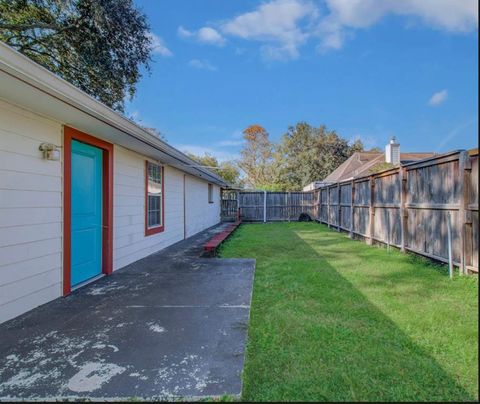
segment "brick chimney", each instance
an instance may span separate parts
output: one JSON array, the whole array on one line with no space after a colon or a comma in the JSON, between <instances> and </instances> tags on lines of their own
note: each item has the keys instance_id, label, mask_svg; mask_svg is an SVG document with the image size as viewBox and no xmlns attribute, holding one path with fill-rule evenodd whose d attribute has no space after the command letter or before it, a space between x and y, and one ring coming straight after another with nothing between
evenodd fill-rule
<instances>
[{"instance_id":1,"label":"brick chimney","mask_svg":"<svg viewBox=\"0 0 480 404\"><path fill-rule=\"evenodd\" d=\"M385 147L385 161L394 165L399 165L400 163L400 144L396 143L396 139L394 135L390 141Z\"/></svg>"}]
</instances>

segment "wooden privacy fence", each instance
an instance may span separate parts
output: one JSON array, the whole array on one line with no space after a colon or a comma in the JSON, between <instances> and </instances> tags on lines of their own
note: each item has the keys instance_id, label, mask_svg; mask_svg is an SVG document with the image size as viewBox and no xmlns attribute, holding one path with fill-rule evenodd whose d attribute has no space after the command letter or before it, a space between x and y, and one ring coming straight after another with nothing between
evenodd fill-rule
<instances>
[{"instance_id":1,"label":"wooden privacy fence","mask_svg":"<svg viewBox=\"0 0 480 404\"><path fill-rule=\"evenodd\" d=\"M450 216L452 236L452 249L453 261L463 273L470 272L478 272L478 245L479 241L478 202L478 151L459 151L413 163L372 175L330 185L317 190L317 217L319 221L339 230L349 231L351 237L361 236L369 243L376 241L413 252L448 263L448 231L447 224Z\"/></svg>"},{"instance_id":2,"label":"wooden privacy fence","mask_svg":"<svg viewBox=\"0 0 480 404\"><path fill-rule=\"evenodd\" d=\"M316 212L315 197L314 192L276 192L254 191L223 191L222 196L222 218L225 220L233 220L240 214L242 221L253 222L280 221L285 221L298 220L302 213L308 214L314 220Z\"/></svg>"},{"instance_id":3,"label":"wooden privacy fence","mask_svg":"<svg viewBox=\"0 0 480 404\"><path fill-rule=\"evenodd\" d=\"M452 235L452 251L453 261L463 273L478 272L478 255L479 233L478 182L479 176L478 150L454 152L427 159L368 176L333 184L308 192L222 191L222 219L235 220L239 214L243 221L261 222L298 220L302 213L306 213L313 219L326 224L330 227L349 232L351 237L363 237L368 243L379 242L398 247L403 251L410 251L448 263L448 233L447 224L450 215Z\"/></svg>"}]
</instances>

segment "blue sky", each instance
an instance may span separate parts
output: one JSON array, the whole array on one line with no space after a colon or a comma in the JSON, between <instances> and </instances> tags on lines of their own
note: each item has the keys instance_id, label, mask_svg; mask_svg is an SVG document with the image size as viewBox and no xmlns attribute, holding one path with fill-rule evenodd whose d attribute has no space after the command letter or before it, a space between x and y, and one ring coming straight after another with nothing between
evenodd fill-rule
<instances>
[{"instance_id":1,"label":"blue sky","mask_svg":"<svg viewBox=\"0 0 480 404\"><path fill-rule=\"evenodd\" d=\"M402 151L431 151L442 152L454 149L478 147L478 2L474 0L332 0L273 0L269 1L237 0L134 0L148 17L155 45L151 73L145 74L138 86L135 98L127 104L126 112L144 125L155 127L165 135L169 143L185 151L201 154L208 152L224 160L235 159L241 147L241 131L250 124L257 123L265 127L273 140L277 140L290 126L302 120L314 125L324 124L348 139L361 138L367 147L383 147L393 134L398 138Z\"/></svg>"}]
</instances>

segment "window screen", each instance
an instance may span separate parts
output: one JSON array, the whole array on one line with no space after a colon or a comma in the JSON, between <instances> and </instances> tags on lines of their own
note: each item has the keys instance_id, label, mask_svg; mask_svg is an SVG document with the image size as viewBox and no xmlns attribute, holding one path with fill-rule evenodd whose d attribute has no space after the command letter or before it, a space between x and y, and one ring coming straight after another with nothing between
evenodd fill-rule
<instances>
[{"instance_id":1,"label":"window screen","mask_svg":"<svg viewBox=\"0 0 480 404\"><path fill-rule=\"evenodd\" d=\"M148 177L147 186L147 228L153 228L162 226L162 213L163 205L162 200L163 196L162 191L162 167L158 165L148 162L147 165L147 173Z\"/></svg>"},{"instance_id":2,"label":"window screen","mask_svg":"<svg viewBox=\"0 0 480 404\"><path fill-rule=\"evenodd\" d=\"M212 184L208 184L208 201L209 203L213 203L214 202L213 199L213 186Z\"/></svg>"}]
</instances>

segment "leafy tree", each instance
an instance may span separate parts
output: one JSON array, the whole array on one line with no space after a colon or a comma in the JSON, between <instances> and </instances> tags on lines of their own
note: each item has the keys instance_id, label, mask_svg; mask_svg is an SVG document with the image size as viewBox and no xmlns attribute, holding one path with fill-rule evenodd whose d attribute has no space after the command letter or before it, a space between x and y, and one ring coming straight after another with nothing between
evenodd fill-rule
<instances>
[{"instance_id":1,"label":"leafy tree","mask_svg":"<svg viewBox=\"0 0 480 404\"><path fill-rule=\"evenodd\" d=\"M220 176L228 183L237 188L244 188L244 181L241 177L240 171L238 167L234 162L224 161L219 164L219 169L217 173Z\"/></svg>"},{"instance_id":2,"label":"leafy tree","mask_svg":"<svg viewBox=\"0 0 480 404\"><path fill-rule=\"evenodd\" d=\"M352 144L350 147L350 150L352 154L355 152L360 152L364 151L364 147L363 143L360 139L356 139Z\"/></svg>"},{"instance_id":3,"label":"leafy tree","mask_svg":"<svg viewBox=\"0 0 480 404\"><path fill-rule=\"evenodd\" d=\"M376 164L367 171L371 174L373 174L378 173L382 171L390 169L395 167L395 165L391 163L383 162Z\"/></svg>"},{"instance_id":4,"label":"leafy tree","mask_svg":"<svg viewBox=\"0 0 480 404\"><path fill-rule=\"evenodd\" d=\"M202 156L198 156L190 153L186 153L189 157L197 162L202 166L207 168L215 172L227 182L233 186L238 187L243 187L243 183L240 172L238 168L234 162L229 162L227 161L219 163L216 157L206 153Z\"/></svg>"},{"instance_id":5,"label":"leafy tree","mask_svg":"<svg viewBox=\"0 0 480 404\"><path fill-rule=\"evenodd\" d=\"M190 158L197 162L202 166L208 168L215 168L219 166L218 159L210 154L206 152L203 156L199 156L192 153L186 153Z\"/></svg>"},{"instance_id":6,"label":"leafy tree","mask_svg":"<svg viewBox=\"0 0 480 404\"><path fill-rule=\"evenodd\" d=\"M112 108L123 112L125 98L128 94L131 98L135 92L135 86L141 77L140 66L144 65L148 71L152 43L146 16L135 7L132 0L0 0L0 40L9 45Z\"/></svg>"},{"instance_id":7,"label":"leafy tree","mask_svg":"<svg viewBox=\"0 0 480 404\"><path fill-rule=\"evenodd\" d=\"M275 190L300 190L307 184L313 181L322 179L327 176L356 151L363 151L363 145L360 140L351 144L345 139L341 137L334 131L328 130L325 126L313 127L307 123L301 122L288 129L287 133L283 135L278 145L276 145L270 170L271 176L268 185Z\"/></svg>"},{"instance_id":8,"label":"leafy tree","mask_svg":"<svg viewBox=\"0 0 480 404\"><path fill-rule=\"evenodd\" d=\"M276 182L281 188L291 190L298 189L317 178L321 169L319 165L318 147L318 130L306 123L302 122L293 127L289 127L288 132L284 134L276 148L275 158L278 169L276 171L278 174L276 178Z\"/></svg>"},{"instance_id":9,"label":"leafy tree","mask_svg":"<svg viewBox=\"0 0 480 404\"><path fill-rule=\"evenodd\" d=\"M244 171L247 177L248 185L258 189L262 189L272 184L273 166L273 158L274 148L269 139L268 132L260 125L255 124L248 127L243 131L245 142L243 149L241 151L241 157L238 163L239 167Z\"/></svg>"}]
</instances>

